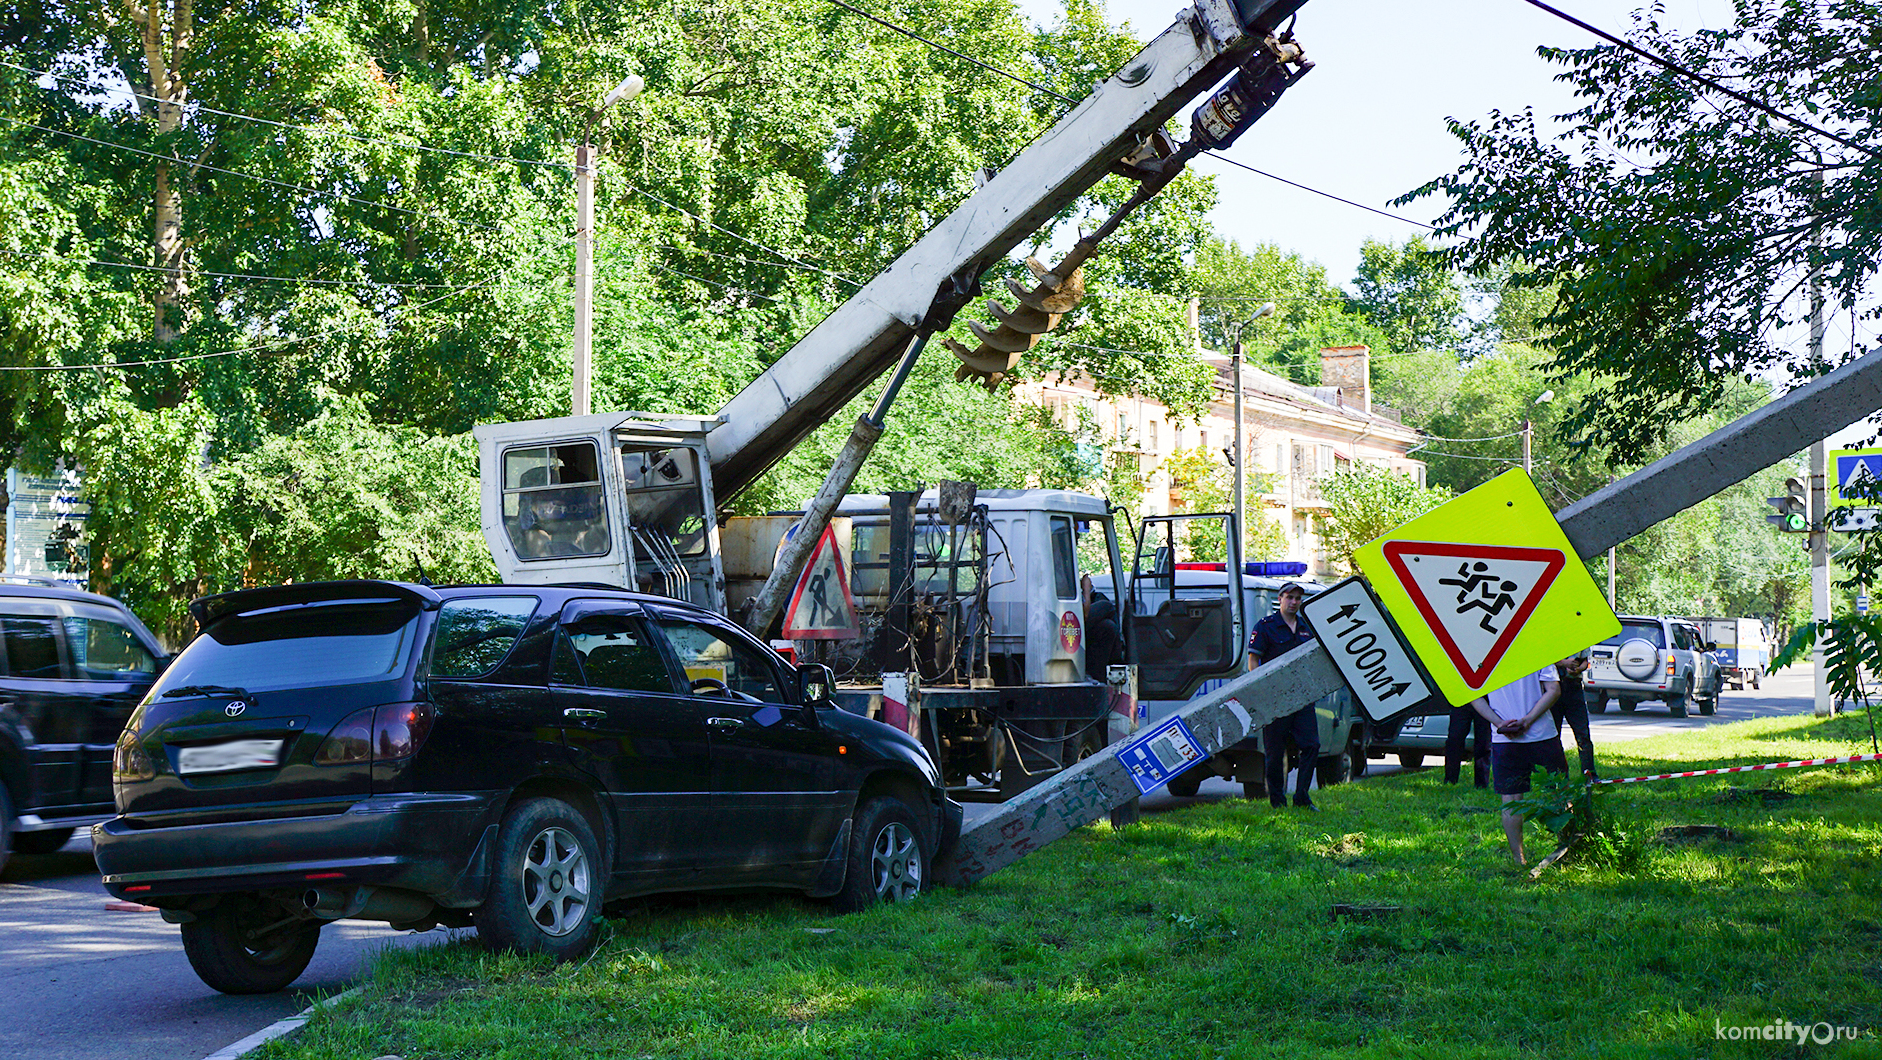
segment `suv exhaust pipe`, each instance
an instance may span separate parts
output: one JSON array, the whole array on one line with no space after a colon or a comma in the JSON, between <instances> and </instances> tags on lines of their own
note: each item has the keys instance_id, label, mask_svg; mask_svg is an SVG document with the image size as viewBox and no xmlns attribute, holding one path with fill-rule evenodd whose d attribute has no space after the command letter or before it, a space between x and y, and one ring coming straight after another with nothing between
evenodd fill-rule
<instances>
[{"instance_id":1,"label":"suv exhaust pipe","mask_svg":"<svg viewBox=\"0 0 1882 1060\"><path fill-rule=\"evenodd\" d=\"M370 887L360 887L352 889L312 888L302 894L302 902L306 910L313 918L325 921L352 919L388 922L395 925L422 922L436 907L431 899L412 892Z\"/></svg>"}]
</instances>

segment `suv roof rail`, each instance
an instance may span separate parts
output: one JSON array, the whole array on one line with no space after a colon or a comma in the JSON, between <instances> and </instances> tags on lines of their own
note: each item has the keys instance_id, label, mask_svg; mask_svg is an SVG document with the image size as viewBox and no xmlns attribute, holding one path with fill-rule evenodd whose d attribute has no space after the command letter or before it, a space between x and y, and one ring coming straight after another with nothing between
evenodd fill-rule
<instances>
[{"instance_id":1,"label":"suv roof rail","mask_svg":"<svg viewBox=\"0 0 1882 1060\"><path fill-rule=\"evenodd\" d=\"M62 582L46 576L8 573L0 573L0 583L11 583L53 588L77 588L77 586Z\"/></svg>"}]
</instances>

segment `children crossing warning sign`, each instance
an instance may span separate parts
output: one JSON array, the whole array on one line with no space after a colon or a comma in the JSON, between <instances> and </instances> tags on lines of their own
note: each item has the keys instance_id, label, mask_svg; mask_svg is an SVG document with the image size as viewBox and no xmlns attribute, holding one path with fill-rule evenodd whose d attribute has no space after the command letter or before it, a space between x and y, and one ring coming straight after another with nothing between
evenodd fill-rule
<instances>
[{"instance_id":1,"label":"children crossing warning sign","mask_svg":"<svg viewBox=\"0 0 1882 1060\"><path fill-rule=\"evenodd\" d=\"M782 637L790 639L850 639L860 635L860 627L847 573L833 529L826 526L797 582L783 620Z\"/></svg>"},{"instance_id":2,"label":"children crossing warning sign","mask_svg":"<svg viewBox=\"0 0 1882 1060\"><path fill-rule=\"evenodd\" d=\"M1562 550L1398 540L1384 544L1383 554L1446 655L1467 682L1480 685L1493 670L1566 563Z\"/></svg>"},{"instance_id":3,"label":"children crossing warning sign","mask_svg":"<svg viewBox=\"0 0 1882 1060\"><path fill-rule=\"evenodd\" d=\"M1405 524L1355 552L1355 560L1446 698L1459 706L1616 633L1621 626L1584 566L1576 559L1560 527L1525 473L1514 469Z\"/></svg>"}]
</instances>

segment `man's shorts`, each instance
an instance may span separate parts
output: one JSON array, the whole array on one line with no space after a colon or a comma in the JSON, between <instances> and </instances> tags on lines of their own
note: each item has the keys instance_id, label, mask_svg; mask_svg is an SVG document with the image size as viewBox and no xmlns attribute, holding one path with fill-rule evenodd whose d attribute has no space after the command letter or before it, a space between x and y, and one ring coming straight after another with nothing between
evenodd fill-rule
<instances>
[{"instance_id":1,"label":"man's shorts","mask_svg":"<svg viewBox=\"0 0 1882 1060\"><path fill-rule=\"evenodd\" d=\"M1495 792L1500 795L1518 795L1531 791L1531 773L1537 765L1553 772L1567 773L1567 764L1563 746L1558 736L1533 742L1498 742L1491 745L1492 770Z\"/></svg>"}]
</instances>

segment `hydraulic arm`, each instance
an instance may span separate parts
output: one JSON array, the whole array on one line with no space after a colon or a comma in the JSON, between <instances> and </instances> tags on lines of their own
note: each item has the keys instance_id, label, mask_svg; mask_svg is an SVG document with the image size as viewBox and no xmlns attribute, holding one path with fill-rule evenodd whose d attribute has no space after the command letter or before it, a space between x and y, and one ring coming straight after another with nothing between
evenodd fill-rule
<instances>
[{"instance_id":1,"label":"hydraulic arm","mask_svg":"<svg viewBox=\"0 0 1882 1060\"><path fill-rule=\"evenodd\" d=\"M1277 29L1305 0L1196 0L1177 20L879 274L819 324L727 404L707 443L713 479L720 499L740 491L887 370L917 334L933 331L963 303L969 280L1006 255L1110 171L1138 177L1139 195L1102 230L1085 240L1034 289L1015 291L1021 307L1001 313L1000 327L975 329L982 343L977 351L960 351L967 374L989 379L1010 370L1019 355L1075 298L1075 268L1121 216L1169 180L1195 150L1227 145L1307 68L1298 49L1276 40ZM1161 127L1188 102L1233 73L1238 75L1197 112L1191 140L1173 156Z\"/></svg>"}]
</instances>

